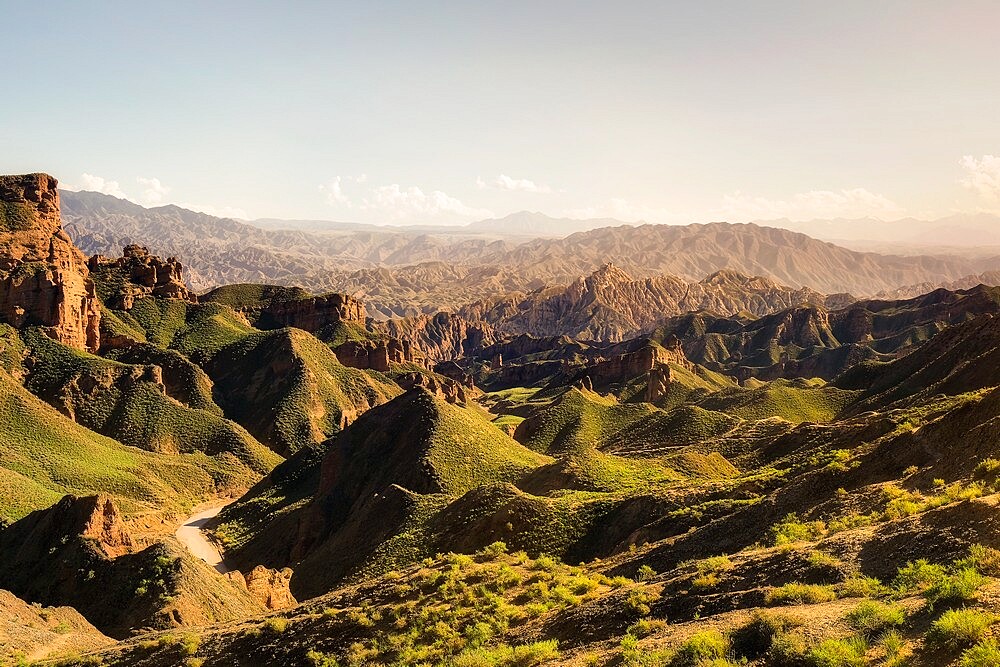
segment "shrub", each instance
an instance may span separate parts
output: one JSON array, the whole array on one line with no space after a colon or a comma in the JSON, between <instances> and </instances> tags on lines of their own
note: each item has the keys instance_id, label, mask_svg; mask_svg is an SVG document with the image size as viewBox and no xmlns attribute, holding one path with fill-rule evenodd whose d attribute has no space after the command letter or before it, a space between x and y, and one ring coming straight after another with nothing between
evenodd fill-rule
<instances>
[{"instance_id":1,"label":"shrub","mask_svg":"<svg viewBox=\"0 0 1000 667\"><path fill-rule=\"evenodd\" d=\"M849 638L847 639L829 639L822 642L808 651L807 656L807 662L810 667L862 667L866 664L865 657L867 650L867 644L861 638Z\"/></svg>"},{"instance_id":2,"label":"shrub","mask_svg":"<svg viewBox=\"0 0 1000 667\"><path fill-rule=\"evenodd\" d=\"M995 667L1000 664L1000 646L995 639L985 639L963 653L960 658L959 663L960 667Z\"/></svg>"},{"instance_id":3,"label":"shrub","mask_svg":"<svg viewBox=\"0 0 1000 667\"><path fill-rule=\"evenodd\" d=\"M788 615L780 613L759 611L754 613L750 621L745 625L738 628L732 633L731 642L734 653L743 658L750 660L755 660L763 656L771 649L776 637L801 624L799 620Z\"/></svg>"},{"instance_id":4,"label":"shrub","mask_svg":"<svg viewBox=\"0 0 1000 667\"><path fill-rule=\"evenodd\" d=\"M325 654L314 650L309 650L306 655L306 659L311 667L339 667L339 664L334 655Z\"/></svg>"},{"instance_id":5,"label":"shrub","mask_svg":"<svg viewBox=\"0 0 1000 667\"><path fill-rule=\"evenodd\" d=\"M904 657L905 641L900 633L896 630L890 630L883 635L879 641L879 645L882 649L884 656L886 666L890 667L901 664L901 662Z\"/></svg>"},{"instance_id":6,"label":"shrub","mask_svg":"<svg viewBox=\"0 0 1000 667\"><path fill-rule=\"evenodd\" d=\"M502 555L506 554L508 550L506 544L501 541L496 541L482 549L480 553L484 556L491 559L495 559Z\"/></svg>"},{"instance_id":7,"label":"shrub","mask_svg":"<svg viewBox=\"0 0 1000 667\"><path fill-rule=\"evenodd\" d=\"M832 586L796 583L789 583L777 588L773 588L766 593L765 600L768 605L782 604L786 605L797 604L809 604L825 602L836 599L836 595Z\"/></svg>"},{"instance_id":8,"label":"shrub","mask_svg":"<svg viewBox=\"0 0 1000 667\"><path fill-rule=\"evenodd\" d=\"M959 568L955 573L946 575L933 584L925 593L929 601L933 603L940 602L947 604L956 604L966 602L975 598L977 590L985 583L985 578L972 565Z\"/></svg>"},{"instance_id":9,"label":"shrub","mask_svg":"<svg viewBox=\"0 0 1000 667\"><path fill-rule=\"evenodd\" d=\"M718 584L720 580L719 575L714 573L710 573L695 577L692 581L692 588L698 590L702 590L712 588Z\"/></svg>"},{"instance_id":10,"label":"shrub","mask_svg":"<svg viewBox=\"0 0 1000 667\"><path fill-rule=\"evenodd\" d=\"M810 566L817 569L828 571L838 571L842 564L839 558L826 552L819 550L810 552L809 561Z\"/></svg>"},{"instance_id":11,"label":"shrub","mask_svg":"<svg viewBox=\"0 0 1000 667\"><path fill-rule=\"evenodd\" d=\"M626 601L626 607L632 611L644 616L649 614L651 610L649 604L655 601L659 597L656 593L650 590L642 588L637 588L629 591Z\"/></svg>"},{"instance_id":12,"label":"shrub","mask_svg":"<svg viewBox=\"0 0 1000 667\"><path fill-rule=\"evenodd\" d=\"M264 625L266 629L275 634L280 634L285 631L289 623L288 619L283 617L273 617L266 620Z\"/></svg>"},{"instance_id":13,"label":"shrub","mask_svg":"<svg viewBox=\"0 0 1000 667\"><path fill-rule=\"evenodd\" d=\"M928 635L928 640L936 644L957 647L968 647L983 639L988 628L997 619L991 614L971 609L947 610L933 623Z\"/></svg>"},{"instance_id":14,"label":"shrub","mask_svg":"<svg viewBox=\"0 0 1000 667\"><path fill-rule=\"evenodd\" d=\"M630 632L623 637L620 643L621 666L626 667L660 667L667 664L671 654L664 650L651 650L639 648L637 637ZM594 664L603 664L596 661Z\"/></svg>"},{"instance_id":15,"label":"shrub","mask_svg":"<svg viewBox=\"0 0 1000 667\"><path fill-rule=\"evenodd\" d=\"M801 522L795 513L790 513L780 522L771 527L770 531L775 546L780 546L797 542L811 541L821 538L826 532L826 525L823 521Z\"/></svg>"},{"instance_id":16,"label":"shrub","mask_svg":"<svg viewBox=\"0 0 1000 667\"><path fill-rule=\"evenodd\" d=\"M970 548L969 562L980 572L985 575L994 576L1000 575L1000 550L982 545L976 544Z\"/></svg>"},{"instance_id":17,"label":"shrub","mask_svg":"<svg viewBox=\"0 0 1000 667\"><path fill-rule=\"evenodd\" d=\"M698 632L690 637L678 648L674 658L670 663L671 667L696 667L710 661L725 658L728 647L725 637L717 631L708 631Z\"/></svg>"},{"instance_id":18,"label":"shrub","mask_svg":"<svg viewBox=\"0 0 1000 667\"><path fill-rule=\"evenodd\" d=\"M657 574L655 570L648 565L643 564L637 571L636 581L641 582L649 581L654 578Z\"/></svg>"},{"instance_id":19,"label":"shrub","mask_svg":"<svg viewBox=\"0 0 1000 667\"><path fill-rule=\"evenodd\" d=\"M895 605L889 605L879 602L867 600L860 603L846 615L845 619L850 626L868 640L873 640L888 630L902 625L905 620L905 614L902 608Z\"/></svg>"},{"instance_id":20,"label":"shrub","mask_svg":"<svg viewBox=\"0 0 1000 667\"><path fill-rule=\"evenodd\" d=\"M642 619L631 625L627 630L627 633L637 638L642 638L650 635L659 630L665 629L668 625L665 621L657 619Z\"/></svg>"},{"instance_id":21,"label":"shrub","mask_svg":"<svg viewBox=\"0 0 1000 667\"><path fill-rule=\"evenodd\" d=\"M839 586L839 596L845 598L867 598L880 596L889 593L888 588L880 582L877 578L859 575L847 578Z\"/></svg>"},{"instance_id":22,"label":"shrub","mask_svg":"<svg viewBox=\"0 0 1000 667\"><path fill-rule=\"evenodd\" d=\"M524 667L533 667L549 660L556 659L559 655L558 646L556 640L548 640L514 647L504 644L495 647L467 649L455 656L449 663L452 667L505 667L509 666Z\"/></svg>"},{"instance_id":23,"label":"shrub","mask_svg":"<svg viewBox=\"0 0 1000 667\"><path fill-rule=\"evenodd\" d=\"M1000 460L992 458L987 458L980 462L973 471L973 476L978 479L991 479L995 480L1000 474Z\"/></svg>"},{"instance_id":24,"label":"shrub","mask_svg":"<svg viewBox=\"0 0 1000 667\"><path fill-rule=\"evenodd\" d=\"M893 582L894 587L904 592L923 589L936 584L946 575L945 568L939 565L930 563L925 559L920 559L916 561L909 562L903 567L898 569L896 577Z\"/></svg>"},{"instance_id":25,"label":"shrub","mask_svg":"<svg viewBox=\"0 0 1000 667\"><path fill-rule=\"evenodd\" d=\"M798 634L788 633L780 633L774 637L770 649L767 654L768 658L767 664L776 667L799 667L803 664L807 651L805 639Z\"/></svg>"},{"instance_id":26,"label":"shrub","mask_svg":"<svg viewBox=\"0 0 1000 667\"><path fill-rule=\"evenodd\" d=\"M557 562L552 558L543 554L538 556L535 560L531 569L538 571L544 571L551 572L556 568Z\"/></svg>"},{"instance_id":27,"label":"shrub","mask_svg":"<svg viewBox=\"0 0 1000 667\"><path fill-rule=\"evenodd\" d=\"M734 568L734 565L728 556L724 555L720 555L704 559L698 562L696 567L699 574L708 574L725 572Z\"/></svg>"},{"instance_id":28,"label":"shrub","mask_svg":"<svg viewBox=\"0 0 1000 667\"><path fill-rule=\"evenodd\" d=\"M185 656L192 656L196 654L200 645L200 638L194 634L186 634L178 641L181 649L181 654Z\"/></svg>"}]
</instances>

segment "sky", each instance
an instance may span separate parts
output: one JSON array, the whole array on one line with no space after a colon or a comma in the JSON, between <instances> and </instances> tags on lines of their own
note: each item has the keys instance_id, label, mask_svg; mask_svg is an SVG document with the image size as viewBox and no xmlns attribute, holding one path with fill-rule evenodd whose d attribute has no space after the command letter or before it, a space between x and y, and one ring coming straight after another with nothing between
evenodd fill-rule
<instances>
[{"instance_id":1,"label":"sky","mask_svg":"<svg viewBox=\"0 0 1000 667\"><path fill-rule=\"evenodd\" d=\"M769 219L942 217L958 212L1000 212L1000 1L653 1L355 2L17 2L2 0L4 83L0 100L0 173L50 172L67 188L97 190L149 205L172 203L219 215L405 224L458 224L527 209L568 217L603 217L669 223Z\"/></svg>"}]
</instances>

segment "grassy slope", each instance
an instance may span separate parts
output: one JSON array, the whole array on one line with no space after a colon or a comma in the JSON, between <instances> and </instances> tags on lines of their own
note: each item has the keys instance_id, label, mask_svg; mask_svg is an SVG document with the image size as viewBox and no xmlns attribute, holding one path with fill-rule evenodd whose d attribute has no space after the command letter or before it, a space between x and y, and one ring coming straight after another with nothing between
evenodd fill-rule
<instances>
[{"instance_id":1,"label":"grassy slope","mask_svg":"<svg viewBox=\"0 0 1000 667\"><path fill-rule=\"evenodd\" d=\"M26 338L30 345L33 364L27 387L37 395L70 404L76 421L89 428L127 444L152 451L189 453L201 452L221 460L215 470L230 468L227 478L249 482L255 475L264 474L278 463L278 458L254 439L243 428L211 411L188 407L163 394L159 385L148 381L134 381L135 373L143 374L143 368L104 359L84 352L71 349L34 332L27 332ZM85 391L71 389L80 385L91 388Z\"/></svg>"},{"instance_id":2,"label":"grassy slope","mask_svg":"<svg viewBox=\"0 0 1000 667\"><path fill-rule=\"evenodd\" d=\"M157 509L179 509L195 504L216 488L213 476L223 481L229 473L226 468L203 454L172 456L151 453L130 447L90 431L68 419L27 391L4 370L0 370L0 483L4 484L0 498L0 517L7 519L20 518L29 512L49 505L67 492L83 495L105 491L117 497L124 512L132 514Z\"/></svg>"},{"instance_id":3,"label":"grassy slope","mask_svg":"<svg viewBox=\"0 0 1000 667\"><path fill-rule=\"evenodd\" d=\"M223 349L207 367L216 385L216 392L227 415L245 426L266 444L281 453L289 453L322 440L338 431L345 417L350 421L373 405L381 404L402 391L396 385L380 375L342 366L328 346L306 332L295 329L283 329L278 331L254 333Z\"/></svg>"}]
</instances>

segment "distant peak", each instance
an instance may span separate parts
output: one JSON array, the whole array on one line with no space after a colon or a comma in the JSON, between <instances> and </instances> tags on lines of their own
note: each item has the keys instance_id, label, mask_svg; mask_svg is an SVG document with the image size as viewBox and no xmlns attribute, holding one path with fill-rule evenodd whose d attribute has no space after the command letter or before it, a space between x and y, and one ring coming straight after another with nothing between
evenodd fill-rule
<instances>
[{"instance_id":1,"label":"distant peak","mask_svg":"<svg viewBox=\"0 0 1000 667\"><path fill-rule=\"evenodd\" d=\"M587 279L587 281L599 284L606 284L626 282L630 282L633 280L631 276L619 267L615 266L612 262L608 262L593 272Z\"/></svg>"}]
</instances>

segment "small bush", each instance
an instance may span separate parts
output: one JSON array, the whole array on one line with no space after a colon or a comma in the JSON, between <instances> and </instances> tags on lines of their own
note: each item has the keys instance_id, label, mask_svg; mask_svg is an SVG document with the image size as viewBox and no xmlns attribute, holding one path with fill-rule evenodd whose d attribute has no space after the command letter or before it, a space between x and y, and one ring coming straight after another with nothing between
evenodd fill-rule
<instances>
[{"instance_id":1,"label":"small bush","mask_svg":"<svg viewBox=\"0 0 1000 667\"><path fill-rule=\"evenodd\" d=\"M842 561L835 556L826 552L819 550L815 550L810 553L809 559L809 563L812 568L829 572L833 572L838 571L842 565Z\"/></svg>"},{"instance_id":2,"label":"small bush","mask_svg":"<svg viewBox=\"0 0 1000 667\"><path fill-rule=\"evenodd\" d=\"M496 541L483 548L480 553L488 559L495 559L507 553L508 549L506 543L500 541Z\"/></svg>"},{"instance_id":3,"label":"small bush","mask_svg":"<svg viewBox=\"0 0 1000 667\"><path fill-rule=\"evenodd\" d=\"M640 615L644 616L649 614L651 610L649 605L657 599L658 595L654 592L650 590L642 588L637 588L630 591L626 599L626 607L632 611Z\"/></svg>"},{"instance_id":4,"label":"small bush","mask_svg":"<svg viewBox=\"0 0 1000 667\"><path fill-rule=\"evenodd\" d=\"M887 594L889 590L886 586L881 583L877 578L858 575L844 580L839 586L838 592L840 597L847 598L867 598L876 597Z\"/></svg>"},{"instance_id":5,"label":"small bush","mask_svg":"<svg viewBox=\"0 0 1000 667\"><path fill-rule=\"evenodd\" d=\"M1000 646L995 639L985 639L963 653L960 658L959 663L960 667L995 667L1000 664Z\"/></svg>"},{"instance_id":6,"label":"small bush","mask_svg":"<svg viewBox=\"0 0 1000 667\"><path fill-rule=\"evenodd\" d=\"M339 667L339 663L333 655L326 654L313 650L309 650L306 655L306 659L311 667Z\"/></svg>"},{"instance_id":7,"label":"small bush","mask_svg":"<svg viewBox=\"0 0 1000 667\"><path fill-rule=\"evenodd\" d=\"M659 619L642 619L631 625L627 630L627 633L637 638L643 638L668 627L667 622Z\"/></svg>"},{"instance_id":8,"label":"small bush","mask_svg":"<svg viewBox=\"0 0 1000 667\"><path fill-rule=\"evenodd\" d=\"M985 582L985 578L973 566L966 566L959 569L954 573L944 576L927 589L925 595L931 603L941 602L948 604L958 604L973 600L978 590Z\"/></svg>"},{"instance_id":9,"label":"small bush","mask_svg":"<svg viewBox=\"0 0 1000 667\"><path fill-rule=\"evenodd\" d=\"M179 641L179 645L181 650L181 654L185 656L192 656L196 654L200 645L200 638L194 634L185 634Z\"/></svg>"},{"instance_id":10,"label":"small bush","mask_svg":"<svg viewBox=\"0 0 1000 667\"><path fill-rule=\"evenodd\" d=\"M823 536L826 532L826 525L823 521L801 522L795 513L790 513L780 522L771 527L770 531L772 535L774 546L780 546L798 542L813 541Z\"/></svg>"},{"instance_id":11,"label":"small bush","mask_svg":"<svg viewBox=\"0 0 1000 667\"><path fill-rule=\"evenodd\" d=\"M531 569L538 571L552 572L556 567L558 563L552 558L543 554L538 556L533 563Z\"/></svg>"},{"instance_id":12,"label":"small bush","mask_svg":"<svg viewBox=\"0 0 1000 667\"><path fill-rule=\"evenodd\" d=\"M891 667L902 664L902 660L904 659L905 641L901 634L896 630L890 630L883 635L879 641L879 645L883 652L886 667Z\"/></svg>"},{"instance_id":13,"label":"small bush","mask_svg":"<svg viewBox=\"0 0 1000 667\"><path fill-rule=\"evenodd\" d=\"M808 649L804 638L796 633L780 633L774 637L770 649L767 654L767 664L776 667L800 667L804 662Z\"/></svg>"},{"instance_id":14,"label":"small bush","mask_svg":"<svg viewBox=\"0 0 1000 667\"><path fill-rule=\"evenodd\" d=\"M801 625L801 621L788 615L774 612L755 612L750 621L733 632L731 638L732 649L736 655L749 660L756 660L769 652L776 638L794 627Z\"/></svg>"},{"instance_id":15,"label":"small bush","mask_svg":"<svg viewBox=\"0 0 1000 667\"><path fill-rule=\"evenodd\" d=\"M773 605L811 604L831 601L837 598L832 586L796 583L789 583L777 588L769 590L765 597L766 604Z\"/></svg>"},{"instance_id":16,"label":"small bush","mask_svg":"<svg viewBox=\"0 0 1000 667\"><path fill-rule=\"evenodd\" d=\"M719 575L714 573L703 574L692 579L692 588L696 590L703 590L715 587L720 581Z\"/></svg>"},{"instance_id":17,"label":"small bush","mask_svg":"<svg viewBox=\"0 0 1000 667\"><path fill-rule=\"evenodd\" d=\"M727 642L724 636L717 631L703 631L695 634L690 637L678 648L674 658L670 663L671 667L696 667L710 661L724 659L728 648Z\"/></svg>"},{"instance_id":18,"label":"small bush","mask_svg":"<svg viewBox=\"0 0 1000 667\"><path fill-rule=\"evenodd\" d=\"M992 458L987 458L980 462L973 471L973 476L978 479L993 480L997 479L1000 474L1000 460Z\"/></svg>"},{"instance_id":19,"label":"small bush","mask_svg":"<svg viewBox=\"0 0 1000 667\"><path fill-rule=\"evenodd\" d=\"M281 617L272 617L265 621L264 626L267 630L275 634L281 634L287 629L289 622L287 618Z\"/></svg>"},{"instance_id":20,"label":"small bush","mask_svg":"<svg viewBox=\"0 0 1000 667\"><path fill-rule=\"evenodd\" d=\"M467 649L455 656L449 663L452 667L505 667L509 666L524 667L533 667L546 661L554 659L560 656L556 640L548 640L514 647L504 644L495 647Z\"/></svg>"},{"instance_id":21,"label":"small bush","mask_svg":"<svg viewBox=\"0 0 1000 667\"><path fill-rule=\"evenodd\" d=\"M657 574L655 570L648 565L643 564L638 570L636 577L636 581L641 582L645 582L650 580L654 578Z\"/></svg>"},{"instance_id":22,"label":"small bush","mask_svg":"<svg viewBox=\"0 0 1000 667\"><path fill-rule=\"evenodd\" d=\"M1000 576L1000 550L982 545L977 544L970 548L969 562L981 573L990 576Z\"/></svg>"},{"instance_id":23,"label":"small bush","mask_svg":"<svg viewBox=\"0 0 1000 667\"><path fill-rule=\"evenodd\" d=\"M861 638L849 638L847 639L829 639L822 642L808 651L807 656L807 662L810 667L862 667L866 664L865 657L868 646Z\"/></svg>"},{"instance_id":24,"label":"small bush","mask_svg":"<svg viewBox=\"0 0 1000 667\"><path fill-rule=\"evenodd\" d=\"M928 640L935 644L956 647L968 647L983 639L987 630L996 619L992 614L972 609L947 610L933 623L928 635Z\"/></svg>"},{"instance_id":25,"label":"small bush","mask_svg":"<svg viewBox=\"0 0 1000 667\"><path fill-rule=\"evenodd\" d=\"M888 630L902 625L905 620L905 614L902 608L895 605L889 605L879 602L867 600L860 603L846 615L845 619L850 626L868 640L873 640Z\"/></svg>"},{"instance_id":26,"label":"small bush","mask_svg":"<svg viewBox=\"0 0 1000 667\"><path fill-rule=\"evenodd\" d=\"M898 569L896 577L893 582L893 586L903 592L907 592L915 590L921 590L936 584L947 575L945 568L939 565L930 563L923 558L916 561L909 562L903 567Z\"/></svg>"},{"instance_id":27,"label":"small bush","mask_svg":"<svg viewBox=\"0 0 1000 667\"><path fill-rule=\"evenodd\" d=\"M733 569L734 565L728 556L724 555L720 555L704 559L698 562L696 567L699 574L716 574L728 571Z\"/></svg>"}]
</instances>

